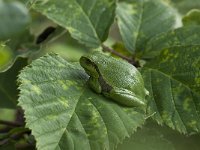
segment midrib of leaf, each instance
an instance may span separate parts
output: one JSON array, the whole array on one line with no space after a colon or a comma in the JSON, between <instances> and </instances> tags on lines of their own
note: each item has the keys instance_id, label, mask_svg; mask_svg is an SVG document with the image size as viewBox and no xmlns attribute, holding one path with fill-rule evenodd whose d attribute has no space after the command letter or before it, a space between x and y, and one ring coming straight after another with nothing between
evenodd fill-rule
<instances>
[{"instance_id":1,"label":"midrib of leaf","mask_svg":"<svg viewBox=\"0 0 200 150\"><path fill-rule=\"evenodd\" d=\"M95 110L99 113L101 118L103 121L104 125L106 128L107 137L108 143L109 148L110 148L109 143L110 139L109 141L108 130L108 129L102 116L102 115L98 109L95 105L96 104L92 103L91 99L90 102L90 103L94 106Z\"/></svg>"},{"instance_id":2,"label":"midrib of leaf","mask_svg":"<svg viewBox=\"0 0 200 150\"><path fill-rule=\"evenodd\" d=\"M83 125L82 124L82 123L79 117L76 113L75 111L75 114L77 117L80 123L86 134L87 134L87 133ZM91 150L91 144L89 139L87 138L88 143L90 147L90 150Z\"/></svg>"},{"instance_id":3,"label":"midrib of leaf","mask_svg":"<svg viewBox=\"0 0 200 150\"><path fill-rule=\"evenodd\" d=\"M153 95L152 97L155 103L155 98L154 98L154 90L153 90L153 86L152 86L152 72L150 71L150 87L151 87L151 90ZM157 110L157 112L160 112L158 111L158 106L157 106L157 103L154 104L156 105L156 110ZM160 113L158 114L160 119L161 117ZM151 70L151 69L150 69Z\"/></svg>"},{"instance_id":4,"label":"midrib of leaf","mask_svg":"<svg viewBox=\"0 0 200 150\"><path fill-rule=\"evenodd\" d=\"M108 147L110 150L110 145L109 132L113 132L111 133L116 135L117 138L117 136L114 132L110 131L108 131L108 128L105 122L106 122L103 115L99 110L96 105L92 102L93 101L89 99L90 103L94 106L92 107L96 109L95 110L99 113L99 115L101 118L106 128L108 144L109 147ZM118 117L123 125L124 129L126 129L126 132L129 137L130 135L128 133L126 126L125 126L123 121L121 119L117 112L113 109L112 110ZM82 124L81 119L80 121L79 117L76 112L76 108L74 112L76 114L85 132L86 133L87 133L83 125ZM80 95L78 102L76 106L78 106L78 104L81 98L81 97ZM91 150L91 146L90 141L87 137L90 147ZM85 90L84 89L81 95L83 94ZM119 137L118 140L120 141ZM124 139L126 136L123 138Z\"/></svg>"},{"instance_id":5,"label":"midrib of leaf","mask_svg":"<svg viewBox=\"0 0 200 150\"><path fill-rule=\"evenodd\" d=\"M153 16L153 15L150 16L144 21L147 22L152 19L153 19L158 16L161 14L159 13L161 13L165 10L167 10L167 8L163 9L161 9L161 10L157 12L157 14ZM166 19L165 21L167 21Z\"/></svg>"},{"instance_id":6,"label":"midrib of leaf","mask_svg":"<svg viewBox=\"0 0 200 150\"><path fill-rule=\"evenodd\" d=\"M109 146L110 142L109 143L110 139L109 141L109 135L108 128L105 122L105 121L104 117L103 119L104 115L100 113L100 112L94 103L91 102L93 101L90 101L96 109L99 114L100 114L101 118L102 119L107 131L107 139L109 144L108 145L110 150L110 144ZM124 129L126 129L126 133L129 137L130 135L128 133L126 126L125 126L123 121L121 119L116 111L112 108L112 110L117 116L120 120L123 125ZM116 137L117 137L116 133L112 132L112 133L116 135ZM124 139L126 136L126 135L122 138ZM118 140L120 141L119 137ZM118 143L115 145L116 146Z\"/></svg>"},{"instance_id":7,"label":"midrib of leaf","mask_svg":"<svg viewBox=\"0 0 200 150\"><path fill-rule=\"evenodd\" d=\"M43 149L46 148L47 146L49 146L49 145L54 145L55 144L57 145L55 147L59 146L59 141L57 142L48 143L49 144L43 145L43 147L42 147ZM58 128L59 129L53 130L54 131L48 132L41 135L42 136L46 135L46 134L49 134L49 133L54 133L55 131L61 130L61 129L65 129L64 132L66 129L65 128ZM64 133L62 135L63 135ZM38 137L38 138L40 138ZM60 139L59 139L60 140ZM57 143L57 144L56 144ZM54 149L55 149L55 148Z\"/></svg>"},{"instance_id":8,"label":"midrib of leaf","mask_svg":"<svg viewBox=\"0 0 200 150\"><path fill-rule=\"evenodd\" d=\"M83 126L83 122L82 124L80 117L79 119L79 115L76 114L76 111L75 113L77 117L78 117L79 121L81 124L86 134L87 134L85 127ZM108 132L107 127L104 121L104 120L100 114L102 121L103 119L104 126L105 124L107 135L107 139L109 143ZM96 109L98 113L101 114L99 111L92 102L90 100L91 104L93 104L93 105L95 109L95 111ZM90 146L90 150L91 150L91 144L89 139L87 137L87 140ZM108 145L109 145L109 144L108 143Z\"/></svg>"},{"instance_id":9,"label":"midrib of leaf","mask_svg":"<svg viewBox=\"0 0 200 150\"><path fill-rule=\"evenodd\" d=\"M89 13L87 16L87 13L85 11L77 1L76 2L77 4L82 11L84 15L85 15L88 20L90 24L93 28L92 29L95 34L95 35L99 41L100 44L102 42L99 40L100 38L97 33L95 29L95 26L92 22L89 17ZM84 5L85 0L83 2ZM92 7L91 9L93 9ZM100 18L100 17L99 16L99 18Z\"/></svg>"},{"instance_id":10,"label":"midrib of leaf","mask_svg":"<svg viewBox=\"0 0 200 150\"><path fill-rule=\"evenodd\" d=\"M142 11L141 9L140 19L138 20L140 20L137 31L137 34L135 38L136 39L134 44L135 46L136 49L137 47L136 43L137 44L138 43L138 39L140 31L141 31L141 27L143 20L144 11L144 7L145 3L144 5L144 0L142 0L142 9L141 7ZM133 32L133 34L134 34L134 33ZM135 49L135 51L136 51L136 50Z\"/></svg>"},{"instance_id":11,"label":"midrib of leaf","mask_svg":"<svg viewBox=\"0 0 200 150\"><path fill-rule=\"evenodd\" d=\"M160 73L161 74L165 75L163 76L167 76L167 77L172 79L176 81L181 83L183 85L188 89L194 93L198 95L200 94L190 88L189 86L183 83L183 82L176 79L166 73L161 71L158 69L151 68L149 67L144 67L147 68L150 70L153 70Z\"/></svg>"},{"instance_id":12,"label":"midrib of leaf","mask_svg":"<svg viewBox=\"0 0 200 150\"><path fill-rule=\"evenodd\" d=\"M100 115L101 119L102 119L107 131L107 135L108 143L110 143L109 140L110 142L109 138L108 134L109 136L108 128L105 122L106 122L104 118L103 119L104 116L98 109L96 105L90 100L90 102L95 108ZM124 129L126 129L126 135L130 136L126 127L124 123L121 119L117 112L111 107L112 111L117 115L123 125ZM116 134L114 132L111 133ZM124 139L126 136L123 138ZM110 149L110 144L109 147ZM118 140L120 140L119 138Z\"/></svg>"},{"instance_id":13,"label":"midrib of leaf","mask_svg":"<svg viewBox=\"0 0 200 150\"><path fill-rule=\"evenodd\" d=\"M170 85L172 80L176 81L180 83L190 91L190 93L192 92L200 96L199 93L198 93L190 88L190 87L178 80L159 70L157 69L146 67L147 68L150 70L150 74L152 74L152 70L161 74L167 77L167 79L168 77L170 81ZM185 124L180 116L179 112L177 110L174 100L173 96L173 92L171 91L173 91L170 87L172 98L173 101L172 101L175 107L174 107L182 122L184 126L184 127L186 130L187 132L187 129L185 125ZM195 109L196 115L198 116L198 120L200 123L200 119L199 119L200 117L198 113L197 114L197 109ZM195 107L196 108L197 108L195 103L196 102L192 101ZM153 90L154 92L152 85L152 84L151 85L152 91L154 94ZM156 105L156 109L158 110L157 107L158 109L157 105ZM152 79L151 76L150 75L150 80L151 78ZM191 96L192 97L193 97L192 93ZM155 100L153 96L154 102ZM160 113L159 116L161 116ZM152 80L151 81L151 82L152 83ZM158 112L160 111L156 111ZM155 103L156 104L156 101Z\"/></svg>"},{"instance_id":14,"label":"midrib of leaf","mask_svg":"<svg viewBox=\"0 0 200 150\"><path fill-rule=\"evenodd\" d=\"M174 100L174 96L173 91L171 87L172 87L171 79L169 77L170 89L171 92L170 93L171 95L172 101L174 108L174 109L178 115L183 125L186 132L187 132L186 124L185 123L182 119L177 109L177 107ZM195 107L196 109L196 106ZM197 115L198 117L198 114ZM174 122L174 121L173 120L173 122Z\"/></svg>"},{"instance_id":15,"label":"midrib of leaf","mask_svg":"<svg viewBox=\"0 0 200 150\"><path fill-rule=\"evenodd\" d=\"M87 133L84 126L83 125L80 118L78 117L80 116L76 113L76 109L81 98L81 97L85 91L86 87L86 83L83 88L83 90L77 102L76 106L74 110L74 113L77 117L80 123L86 134L87 134ZM91 150L91 144L89 139L87 137L88 144L89 142L90 150ZM95 108L96 108L96 107L95 106ZM69 123L68 122L68 124L69 124ZM105 124L105 123L104 122L104 124ZM106 129L107 129L107 128L106 127Z\"/></svg>"}]
</instances>

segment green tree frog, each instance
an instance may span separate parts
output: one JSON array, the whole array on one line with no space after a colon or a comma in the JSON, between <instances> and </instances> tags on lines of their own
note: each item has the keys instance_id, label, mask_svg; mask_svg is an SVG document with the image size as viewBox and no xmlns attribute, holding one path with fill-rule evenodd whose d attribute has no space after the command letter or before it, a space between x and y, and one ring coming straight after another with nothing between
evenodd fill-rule
<instances>
[{"instance_id":1,"label":"green tree frog","mask_svg":"<svg viewBox=\"0 0 200 150\"><path fill-rule=\"evenodd\" d=\"M89 82L89 86L97 93L102 93L104 96L109 98L115 101L119 104L131 107L145 105L145 96L148 95L148 91L144 88L144 83L142 77L140 73L134 66L123 60L114 58L103 53L101 52L95 51L91 53L91 54L83 56L80 59L80 64L84 69L89 76L90 76L88 82Z\"/></svg>"}]
</instances>

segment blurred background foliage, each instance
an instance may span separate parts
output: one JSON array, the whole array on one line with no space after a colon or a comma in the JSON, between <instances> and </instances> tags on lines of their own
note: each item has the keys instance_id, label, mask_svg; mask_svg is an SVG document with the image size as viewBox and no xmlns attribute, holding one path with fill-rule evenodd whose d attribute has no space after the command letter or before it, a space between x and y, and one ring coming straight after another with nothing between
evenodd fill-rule
<instances>
[{"instance_id":1,"label":"blurred background foliage","mask_svg":"<svg viewBox=\"0 0 200 150\"><path fill-rule=\"evenodd\" d=\"M18 92L16 88L17 84L16 82L17 74L13 74L18 72L25 66L33 60L47 53L52 52L60 54L61 56L70 61L78 61L82 55L91 51L83 45L79 43L70 36L68 32L37 12L31 10L31 5L25 0L0 0L0 97L0 105L2 109L0 109L0 120L12 121L16 121L16 114L20 110L15 110ZM196 150L200 150L200 135L185 136L167 127L162 127L150 121L142 128L137 131L131 138L127 139L121 144L119 145L118 150L133 150L131 149L140 150L189 150L187 149ZM175 8L177 12L178 19L182 18L190 9L200 9L200 0L164 0ZM109 38L106 42L106 45L112 45L120 53L124 47L120 44L121 38L116 24L113 24L111 29ZM6 127L1 125L0 128L0 141ZM12 145L4 147L0 146L0 150L14 149ZM12 106L9 102L9 104L5 104L5 99L9 99L10 101L14 101ZM42 41L42 36L45 37L44 32L48 35L46 41ZM23 59L23 63L18 63L17 59ZM113 41L119 41L116 43ZM13 67L15 71L12 71Z\"/></svg>"}]
</instances>

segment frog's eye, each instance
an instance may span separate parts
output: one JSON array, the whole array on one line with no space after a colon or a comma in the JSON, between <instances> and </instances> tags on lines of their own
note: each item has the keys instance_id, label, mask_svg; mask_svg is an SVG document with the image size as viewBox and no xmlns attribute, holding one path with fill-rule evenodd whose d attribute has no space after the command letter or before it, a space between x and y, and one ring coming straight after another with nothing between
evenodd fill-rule
<instances>
[{"instance_id":1,"label":"frog's eye","mask_svg":"<svg viewBox=\"0 0 200 150\"><path fill-rule=\"evenodd\" d=\"M91 65L92 63L89 59L85 59L85 62L87 65Z\"/></svg>"}]
</instances>

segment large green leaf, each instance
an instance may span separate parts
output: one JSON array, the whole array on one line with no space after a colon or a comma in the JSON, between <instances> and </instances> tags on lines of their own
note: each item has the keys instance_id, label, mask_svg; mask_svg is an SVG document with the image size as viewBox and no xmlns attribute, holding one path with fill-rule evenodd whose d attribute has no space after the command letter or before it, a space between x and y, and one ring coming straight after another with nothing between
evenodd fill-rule
<instances>
[{"instance_id":1,"label":"large green leaf","mask_svg":"<svg viewBox=\"0 0 200 150\"><path fill-rule=\"evenodd\" d=\"M189 25L200 25L200 9L193 9L187 13L183 18L182 21L184 25L184 26Z\"/></svg>"},{"instance_id":2,"label":"large green leaf","mask_svg":"<svg viewBox=\"0 0 200 150\"><path fill-rule=\"evenodd\" d=\"M135 131L137 127L142 125L144 121L144 114L139 109L139 108L123 107L100 95L95 93L89 89L86 83L88 76L77 63L69 63L60 57L54 54L51 54L43 57L35 61L21 72L19 79L21 83L20 88L21 92L19 100L19 105L25 110L26 124L32 131L32 133L36 138L38 150L67 150L65 149L72 150L74 149L79 150L105 150L103 149L111 150L115 148L118 143Z\"/></svg>"},{"instance_id":3,"label":"large green leaf","mask_svg":"<svg viewBox=\"0 0 200 150\"><path fill-rule=\"evenodd\" d=\"M100 46L101 44L107 37L110 26L112 23L114 19L115 5L115 0L60 0L47 0L43 1L39 0L37 0L30 6L36 10L40 12L58 24L67 29L74 38L87 45L87 46L96 48Z\"/></svg>"},{"instance_id":4,"label":"large green leaf","mask_svg":"<svg viewBox=\"0 0 200 150\"><path fill-rule=\"evenodd\" d=\"M143 70L143 76L145 80L146 87L150 92L148 112L150 114L157 113L152 117L160 124L165 124L172 128L177 130L183 133L196 133L200 131L200 60L199 56L200 52L200 46L178 46L163 50L160 55L150 62L146 64Z\"/></svg>"},{"instance_id":5,"label":"large green leaf","mask_svg":"<svg viewBox=\"0 0 200 150\"><path fill-rule=\"evenodd\" d=\"M136 52L135 51L139 52L144 49L144 45L145 46L147 41L151 38L157 34L167 31L173 28L175 24L176 13L171 7L159 0L132 0L128 3L124 2L119 2L118 4L116 14L117 12L117 19L121 35L127 49L132 53Z\"/></svg>"},{"instance_id":6,"label":"large green leaf","mask_svg":"<svg viewBox=\"0 0 200 150\"><path fill-rule=\"evenodd\" d=\"M0 19L1 17L0 26L0 41L5 40L11 40L11 38L15 37L23 33L26 29L30 22L30 17L28 13L28 11L25 6L18 2L5 2L2 0L0 0Z\"/></svg>"},{"instance_id":7,"label":"large green leaf","mask_svg":"<svg viewBox=\"0 0 200 150\"><path fill-rule=\"evenodd\" d=\"M18 95L17 84L16 80L20 70L27 65L27 60L28 59L19 57L15 62L13 66L8 70L0 73L0 107L3 108L15 108L17 103Z\"/></svg>"},{"instance_id":8,"label":"large green leaf","mask_svg":"<svg viewBox=\"0 0 200 150\"><path fill-rule=\"evenodd\" d=\"M185 46L200 45L200 26L187 26L189 27L184 27L176 29L175 30L164 33L161 34L153 38L147 43L146 48L144 52L142 57L145 58L152 58L158 55L163 49L172 48L176 46Z\"/></svg>"}]
</instances>

